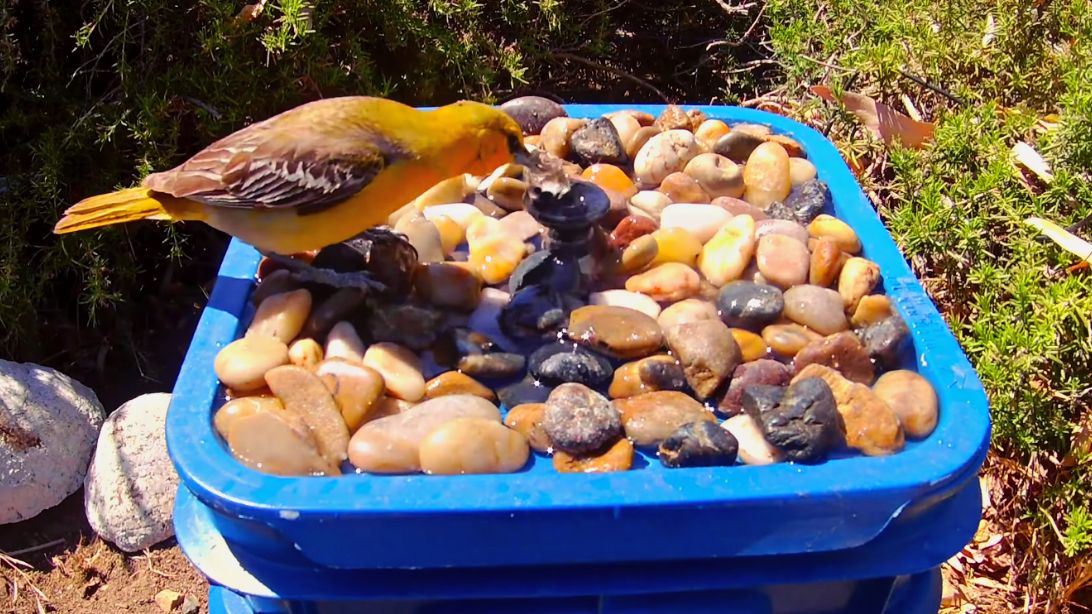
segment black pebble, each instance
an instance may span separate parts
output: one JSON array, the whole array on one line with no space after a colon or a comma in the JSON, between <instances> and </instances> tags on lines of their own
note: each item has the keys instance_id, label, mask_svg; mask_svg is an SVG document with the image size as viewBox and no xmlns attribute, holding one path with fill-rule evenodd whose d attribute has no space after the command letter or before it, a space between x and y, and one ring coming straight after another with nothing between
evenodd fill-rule
<instances>
[{"instance_id":1,"label":"black pebble","mask_svg":"<svg viewBox=\"0 0 1092 614\"><path fill-rule=\"evenodd\" d=\"M805 226L821 214L830 202L831 198L828 186L822 180L812 179L793 188L789 195L785 200L784 205L793 212L796 221Z\"/></svg>"},{"instance_id":2,"label":"black pebble","mask_svg":"<svg viewBox=\"0 0 1092 614\"><path fill-rule=\"evenodd\" d=\"M899 315L894 315L861 330L858 334L869 355L882 367L889 369L897 367L901 356L904 344L909 337L909 330L904 320Z\"/></svg>"},{"instance_id":3,"label":"black pebble","mask_svg":"<svg viewBox=\"0 0 1092 614\"><path fill-rule=\"evenodd\" d=\"M738 442L734 436L714 422L698 421L683 425L662 441L658 449L658 456L664 466L673 468L692 467L728 466L735 464L738 452Z\"/></svg>"},{"instance_id":4,"label":"black pebble","mask_svg":"<svg viewBox=\"0 0 1092 614\"><path fill-rule=\"evenodd\" d=\"M532 135L538 135L547 122L557 117L566 117L567 113L561 105L554 101L543 97L535 96L522 96L501 104L499 108L511 117L518 123L525 134Z\"/></svg>"},{"instance_id":5,"label":"black pebble","mask_svg":"<svg viewBox=\"0 0 1092 614\"><path fill-rule=\"evenodd\" d=\"M542 385L529 377L516 383L501 388L496 391L500 403L507 408L512 408L525 403L545 403L552 388Z\"/></svg>"},{"instance_id":6,"label":"black pebble","mask_svg":"<svg viewBox=\"0 0 1092 614\"><path fill-rule=\"evenodd\" d=\"M610 381L613 371L609 360L582 347L563 343L558 343L543 346L531 354L528 360L528 369L533 376L546 384L579 383L594 388L604 386Z\"/></svg>"},{"instance_id":7,"label":"black pebble","mask_svg":"<svg viewBox=\"0 0 1092 614\"><path fill-rule=\"evenodd\" d=\"M550 335L561 329L567 322L571 311L584 305L584 302L574 295L559 293L543 286L534 285L526 287L513 295L509 303L502 308L499 322L501 330L507 335L513 338L542 337Z\"/></svg>"},{"instance_id":8,"label":"black pebble","mask_svg":"<svg viewBox=\"0 0 1092 614\"><path fill-rule=\"evenodd\" d=\"M624 165L628 161L623 144L617 131L612 122L608 118L600 117L589 122L584 126L573 133L570 140L572 152L585 166L601 162L619 165Z\"/></svg>"},{"instance_id":9,"label":"black pebble","mask_svg":"<svg viewBox=\"0 0 1092 614\"><path fill-rule=\"evenodd\" d=\"M717 296L717 305L722 321L729 327L749 329L756 332L779 318L784 308L784 299L781 290L771 285L745 281L734 281L723 287Z\"/></svg>"},{"instance_id":10,"label":"black pebble","mask_svg":"<svg viewBox=\"0 0 1092 614\"><path fill-rule=\"evenodd\" d=\"M784 452L789 460L801 463L813 463L821 461L844 440L844 424L836 406L836 402L829 386L820 378L813 377L797 381L786 389L772 386L755 385L745 388L743 395L743 408L757 422L767 441Z\"/></svg>"}]
</instances>

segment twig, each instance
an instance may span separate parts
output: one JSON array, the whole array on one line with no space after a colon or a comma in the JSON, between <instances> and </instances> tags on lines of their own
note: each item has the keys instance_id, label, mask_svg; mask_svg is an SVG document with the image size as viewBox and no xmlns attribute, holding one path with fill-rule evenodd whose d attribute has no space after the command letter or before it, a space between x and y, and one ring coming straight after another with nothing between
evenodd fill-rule
<instances>
[{"instance_id":1,"label":"twig","mask_svg":"<svg viewBox=\"0 0 1092 614\"><path fill-rule=\"evenodd\" d=\"M724 0L715 0L716 3L727 13L731 15L738 14L748 14L755 3L749 3L738 6L734 6L728 3ZM762 9L764 10L766 5L763 4Z\"/></svg>"},{"instance_id":2,"label":"twig","mask_svg":"<svg viewBox=\"0 0 1092 614\"><path fill-rule=\"evenodd\" d=\"M214 119L218 120L222 118L222 114L216 109L210 105L190 96L183 96L183 99L199 107L209 113Z\"/></svg>"},{"instance_id":3,"label":"twig","mask_svg":"<svg viewBox=\"0 0 1092 614\"><path fill-rule=\"evenodd\" d=\"M755 29L762 18L769 3L763 3L758 13L752 23L739 40L737 44L743 42L748 39Z\"/></svg>"},{"instance_id":4,"label":"twig","mask_svg":"<svg viewBox=\"0 0 1092 614\"><path fill-rule=\"evenodd\" d=\"M966 106L967 102L945 89L930 82L923 78L908 72L904 69L900 69L900 74L924 87L944 96L957 104Z\"/></svg>"},{"instance_id":5,"label":"twig","mask_svg":"<svg viewBox=\"0 0 1092 614\"><path fill-rule=\"evenodd\" d=\"M817 59L804 54L800 54L797 56L818 65L837 70L848 72L853 72L853 69L848 68L831 62Z\"/></svg>"},{"instance_id":6,"label":"twig","mask_svg":"<svg viewBox=\"0 0 1092 614\"><path fill-rule=\"evenodd\" d=\"M31 547L2 553L10 557L14 557L51 548L58 545L64 544L66 540L62 539L58 539Z\"/></svg>"},{"instance_id":7,"label":"twig","mask_svg":"<svg viewBox=\"0 0 1092 614\"><path fill-rule=\"evenodd\" d=\"M555 51L551 55L557 58L573 61L595 69L606 71L633 82L656 93L664 102L672 102L671 98L658 88L647 81L630 73L614 67L590 60L586 58L573 54Z\"/></svg>"}]
</instances>

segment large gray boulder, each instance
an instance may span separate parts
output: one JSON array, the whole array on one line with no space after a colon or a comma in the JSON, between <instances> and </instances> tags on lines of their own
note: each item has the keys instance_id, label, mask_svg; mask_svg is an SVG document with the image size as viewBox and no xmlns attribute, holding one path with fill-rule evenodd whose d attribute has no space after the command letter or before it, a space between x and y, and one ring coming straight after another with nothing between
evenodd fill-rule
<instances>
[{"instance_id":1,"label":"large gray boulder","mask_svg":"<svg viewBox=\"0 0 1092 614\"><path fill-rule=\"evenodd\" d=\"M82 485L97 435L105 417L103 408L93 391L75 380L53 369L30 363L18 363L0 360L0 524L18 522L35 516L44 510L57 505Z\"/></svg>"},{"instance_id":2,"label":"large gray boulder","mask_svg":"<svg viewBox=\"0 0 1092 614\"><path fill-rule=\"evenodd\" d=\"M93 530L102 538L129 552L140 551L173 536L172 512L179 479L168 455L165 436L165 419L171 396L168 392L141 395L127 402L110 415L99 434L97 446L86 478L84 494L86 515Z\"/></svg>"}]
</instances>

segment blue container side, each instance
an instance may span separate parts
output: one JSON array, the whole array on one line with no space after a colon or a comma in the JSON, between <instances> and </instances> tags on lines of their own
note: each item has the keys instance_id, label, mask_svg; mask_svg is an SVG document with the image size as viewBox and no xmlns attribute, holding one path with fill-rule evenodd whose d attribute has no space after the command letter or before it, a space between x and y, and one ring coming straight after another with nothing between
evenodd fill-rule
<instances>
[{"instance_id":1,"label":"blue container side","mask_svg":"<svg viewBox=\"0 0 1092 614\"><path fill-rule=\"evenodd\" d=\"M982 464L989 441L990 425L986 396L973 369L833 145L813 129L772 113L729 107L690 106L732 123L762 123L799 141L833 194L833 213L851 225L861 238L864 255L880 265L885 291L911 328L916 369L935 386L942 411L934 434L893 456L841 458L812 466L792 464L665 470L655 462L637 471L604 474L557 474L543 461L517 474L453 476L384 476L348 475L337 478L276 477L254 471L235 461L212 429L211 412L221 393L211 365L217 352L235 338L248 312L247 301L260 255L248 245L233 240L181 370L167 420L168 449L185 486L215 510L226 525L234 522L258 537L265 526L270 532L254 541L292 549L321 566L355 568L485 566L525 562L564 563L575 557L592 562L785 554L854 548L875 539L900 512L942 502ZM591 117L626 107L659 114L661 105L567 105L570 116ZM538 536L543 547L529 553L509 547L514 536ZM366 550L345 544L370 545Z\"/></svg>"},{"instance_id":2,"label":"blue container side","mask_svg":"<svg viewBox=\"0 0 1092 614\"><path fill-rule=\"evenodd\" d=\"M611 564L589 564L577 557L566 565L512 565L487 568L392 570L323 568L307 563L264 558L224 537L214 525L215 513L184 488L180 488L175 507L176 539L188 558L214 583L246 595L270 599L287 599L300 601L400 599L466 599L625 595L722 590L760 590L786 600L785 585L831 582L852 582L872 578L892 578L932 569L960 550L977 530L981 511L981 490L977 480L970 481L952 497L910 519L900 519L873 542L843 551L756 557L727 557L696 560L642 561ZM521 539L511 545L531 552L537 545Z\"/></svg>"}]
</instances>

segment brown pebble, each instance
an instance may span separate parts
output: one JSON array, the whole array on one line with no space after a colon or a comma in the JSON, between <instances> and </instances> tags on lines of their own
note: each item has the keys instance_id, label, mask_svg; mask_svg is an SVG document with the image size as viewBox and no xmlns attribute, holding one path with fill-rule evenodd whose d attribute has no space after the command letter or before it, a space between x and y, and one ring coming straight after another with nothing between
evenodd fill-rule
<instances>
[{"instance_id":1,"label":"brown pebble","mask_svg":"<svg viewBox=\"0 0 1092 614\"><path fill-rule=\"evenodd\" d=\"M905 435L897 415L875 392L867 386L849 381L833 369L819 364L810 364L793 378L792 383L811 377L818 377L826 382L833 393L837 403L837 408L843 419L846 431L846 443L850 447L872 456L892 454L902 449L905 444Z\"/></svg>"},{"instance_id":2,"label":"brown pebble","mask_svg":"<svg viewBox=\"0 0 1092 614\"><path fill-rule=\"evenodd\" d=\"M554 452L553 465L558 472L567 473L591 473L624 471L629 470L632 466L634 451L633 445L628 439L622 438L601 454L576 457L560 450Z\"/></svg>"},{"instance_id":3,"label":"brown pebble","mask_svg":"<svg viewBox=\"0 0 1092 614\"><path fill-rule=\"evenodd\" d=\"M519 432L526 438L533 449L539 452L546 453L552 449L552 443L542 424L546 408L546 403L524 403L511 408L505 416L504 423L507 427Z\"/></svg>"},{"instance_id":4,"label":"brown pebble","mask_svg":"<svg viewBox=\"0 0 1092 614\"><path fill-rule=\"evenodd\" d=\"M797 324L774 324L766 327L762 330L762 338L773 351L787 358L792 358L807 345L812 342L823 339L822 335Z\"/></svg>"},{"instance_id":5,"label":"brown pebble","mask_svg":"<svg viewBox=\"0 0 1092 614\"><path fill-rule=\"evenodd\" d=\"M674 391L655 391L614 401L615 407L621 412L623 425L627 437L637 446L649 447L658 445L663 440L684 424L699 421L717 422L714 415L701 404L685 393Z\"/></svg>"},{"instance_id":6,"label":"brown pebble","mask_svg":"<svg viewBox=\"0 0 1092 614\"><path fill-rule=\"evenodd\" d=\"M658 224L653 220L644 216L630 215L621 220L610 234L610 245L615 249L624 250L638 238L644 236L649 235L659 228Z\"/></svg>"},{"instance_id":7,"label":"brown pebble","mask_svg":"<svg viewBox=\"0 0 1092 614\"><path fill-rule=\"evenodd\" d=\"M836 241L827 237L821 237L812 243L812 251L810 259L809 284L824 287L830 287L838 276L848 256L843 252Z\"/></svg>"},{"instance_id":8,"label":"brown pebble","mask_svg":"<svg viewBox=\"0 0 1092 614\"><path fill-rule=\"evenodd\" d=\"M795 373L798 373L811 364L818 364L835 369L850 381L870 385L875 377L875 369L867 351L853 332L843 331L812 342L801 349L794 358Z\"/></svg>"},{"instance_id":9,"label":"brown pebble","mask_svg":"<svg viewBox=\"0 0 1092 614\"><path fill-rule=\"evenodd\" d=\"M494 392L473 378L457 371L447 371L429 380L425 386L425 401L441 396L457 394L467 394L477 396L492 401L497 400Z\"/></svg>"},{"instance_id":10,"label":"brown pebble","mask_svg":"<svg viewBox=\"0 0 1092 614\"><path fill-rule=\"evenodd\" d=\"M657 190L664 194L674 203L708 203L710 199L709 195L704 191L696 179L682 172L673 172L666 176Z\"/></svg>"},{"instance_id":11,"label":"brown pebble","mask_svg":"<svg viewBox=\"0 0 1092 614\"><path fill-rule=\"evenodd\" d=\"M350 433L335 400L319 376L307 369L292 365L284 365L268 371L265 375L266 382L271 390L284 405L287 410L301 417L311 430L323 457L335 465L346 459Z\"/></svg>"}]
</instances>

